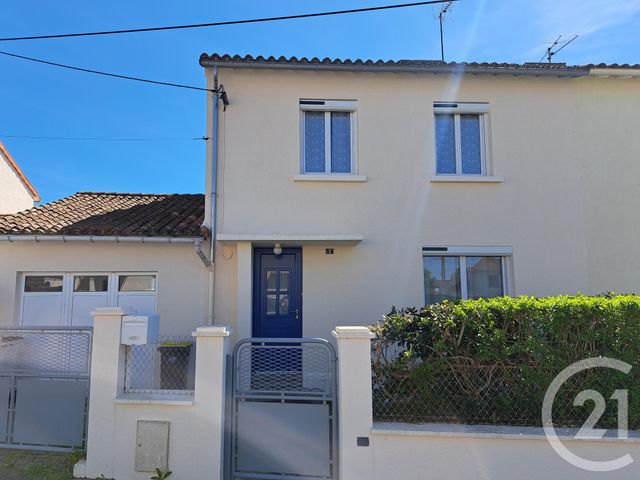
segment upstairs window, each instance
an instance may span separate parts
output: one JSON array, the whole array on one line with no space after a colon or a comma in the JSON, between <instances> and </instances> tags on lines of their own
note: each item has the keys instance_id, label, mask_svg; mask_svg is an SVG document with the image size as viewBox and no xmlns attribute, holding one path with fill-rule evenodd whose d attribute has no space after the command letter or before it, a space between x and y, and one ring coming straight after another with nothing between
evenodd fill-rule
<instances>
[{"instance_id":1,"label":"upstairs window","mask_svg":"<svg viewBox=\"0 0 640 480\"><path fill-rule=\"evenodd\" d=\"M302 149L301 173L306 174L355 174L354 136L356 101L300 100L301 120L301 142Z\"/></svg>"},{"instance_id":2,"label":"upstairs window","mask_svg":"<svg viewBox=\"0 0 640 480\"><path fill-rule=\"evenodd\" d=\"M434 103L435 125L436 167L436 175L487 175L486 146L486 117L488 113L488 105L475 103Z\"/></svg>"}]
</instances>

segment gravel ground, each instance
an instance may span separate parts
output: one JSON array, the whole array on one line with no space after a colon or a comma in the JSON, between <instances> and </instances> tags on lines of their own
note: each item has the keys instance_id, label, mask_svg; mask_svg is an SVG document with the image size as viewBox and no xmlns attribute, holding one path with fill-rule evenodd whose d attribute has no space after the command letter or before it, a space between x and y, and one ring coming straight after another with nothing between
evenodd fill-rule
<instances>
[{"instance_id":1,"label":"gravel ground","mask_svg":"<svg viewBox=\"0 0 640 480\"><path fill-rule=\"evenodd\" d=\"M71 480L73 465L82 457L82 453L56 453L6 449L0 449L0 479L5 480Z\"/></svg>"}]
</instances>

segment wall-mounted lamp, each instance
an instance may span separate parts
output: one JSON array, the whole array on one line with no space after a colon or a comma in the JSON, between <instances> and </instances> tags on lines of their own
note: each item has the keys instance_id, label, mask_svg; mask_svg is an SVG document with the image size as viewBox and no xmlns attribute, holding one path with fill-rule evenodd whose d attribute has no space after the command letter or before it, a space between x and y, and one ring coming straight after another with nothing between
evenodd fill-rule
<instances>
[{"instance_id":1,"label":"wall-mounted lamp","mask_svg":"<svg viewBox=\"0 0 640 480\"><path fill-rule=\"evenodd\" d=\"M278 243L276 243L273 249L273 251L274 255L279 256L281 255L283 251L282 246Z\"/></svg>"}]
</instances>

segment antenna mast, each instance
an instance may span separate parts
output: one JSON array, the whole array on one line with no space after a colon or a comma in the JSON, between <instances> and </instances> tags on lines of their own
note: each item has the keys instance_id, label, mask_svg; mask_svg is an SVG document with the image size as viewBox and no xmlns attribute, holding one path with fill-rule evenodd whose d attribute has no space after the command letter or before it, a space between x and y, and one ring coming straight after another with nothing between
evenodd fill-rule
<instances>
[{"instance_id":1,"label":"antenna mast","mask_svg":"<svg viewBox=\"0 0 640 480\"><path fill-rule=\"evenodd\" d=\"M451 0L444 3L441 8L438 16L439 20L440 33L441 53L441 59L443 62L445 61L444 48L443 21L445 16L448 11L452 5L454 0Z\"/></svg>"},{"instance_id":2,"label":"antenna mast","mask_svg":"<svg viewBox=\"0 0 640 480\"><path fill-rule=\"evenodd\" d=\"M564 48L578 38L578 35L573 34L568 40L562 41L563 35L558 36L558 37L554 42L550 42L551 44L547 49L545 53L538 63L541 63L546 56L548 63L551 63L554 56ZM554 50L557 46L558 48Z\"/></svg>"}]
</instances>

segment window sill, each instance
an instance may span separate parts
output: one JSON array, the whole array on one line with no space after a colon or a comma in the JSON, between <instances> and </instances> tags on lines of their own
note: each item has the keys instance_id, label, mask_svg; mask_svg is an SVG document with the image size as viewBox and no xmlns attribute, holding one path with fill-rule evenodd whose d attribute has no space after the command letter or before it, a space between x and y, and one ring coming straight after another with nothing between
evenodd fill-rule
<instances>
[{"instance_id":1,"label":"window sill","mask_svg":"<svg viewBox=\"0 0 640 480\"><path fill-rule=\"evenodd\" d=\"M434 183L500 183L504 182L504 177L500 176L486 176L456 175L433 175L430 181Z\"/></svg>"},{"instance_id":2,"label":"window sill","mask_svg":"<svg viewBox=\"0 0 640 480\"><path fill-rule=\"evenodd\" d=\"M366 182L368 177L364 175L344 174L298 174L293 177L293 181L322 182Z\"/></svg>"}]
</instances>

